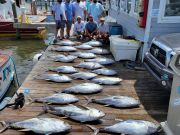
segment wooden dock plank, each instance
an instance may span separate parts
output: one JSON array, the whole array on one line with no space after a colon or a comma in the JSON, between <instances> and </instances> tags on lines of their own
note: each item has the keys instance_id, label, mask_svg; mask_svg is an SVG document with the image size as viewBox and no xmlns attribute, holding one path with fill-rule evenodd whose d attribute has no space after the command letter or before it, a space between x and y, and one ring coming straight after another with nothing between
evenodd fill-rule
<instances>
[{"instance_id":1,"label":"wooden dock plank","mask_svg":"<svg viewBox=\"0 0 180 135\"><path fill-rule=\"evenodd\" d=\"M117 62L110 66L105 66L108 68L114 69L118 71L118 76L122 78L123 82L119 85L109 86L104 86L103 92L86 96L90 98L95 98L102 97L108 95L122 95L131 96L135 98L140 100L141 104L140 108L126 109L116 109L92 103L89 103L88 106L100 109L106 113L106 116L103 118L102 123L93 124L93 126L100 127L116 123L115 119L139 119L151 121L157 123L161 121L166 119L167 113L167 109L169 97L169 93L162 90L151 76L145 71L135 71L126 69L121 62ZM73 80L72 83L59 83L49 82L42 80L38 80L34 78L36 75L41 74L45 72L53 73L46 70L51 67L55 67L65 65L69 65L71 66L80 63L84 59L78 59L73 63L68 63L54 62L47 58L47 56L61 54L61 53L54 52L50 51L52 46L49 46L40 61L36 64L31 72L25 80L21 87L19 88L18 92L24 92L24 90L28 89L30 90L29 97L34 98L46 96L50 95L55 93L55 91L60 91L68 87L78 84L86 82L90 82L91 81L77 80ZM91 135L92 131L84 124L79 123L68 119L64 119L60 117L49 114L45 114L38 116L39 114L43 112L43 104L39 103L33 103L29 104L26 104L23 109L21 110L12 110L12 108L7 108L0 112L0 121L18 121L30 118L37 117L53 117L57 118L62 119L72 125L72 129L70 135ZM23 135L24 133L10 129L3 133L5 135ZM81 104L82 105L87 103L87 101L83 95L76 95L80 100L77 105ZM80 69L78 68L79 71L87 71L89 70ZM104 135L107 133L102 133L99 135ZM26 103L31 101L26 100ZM112 57L111 55L107 57Z\"/></svg>"}]
</instances>

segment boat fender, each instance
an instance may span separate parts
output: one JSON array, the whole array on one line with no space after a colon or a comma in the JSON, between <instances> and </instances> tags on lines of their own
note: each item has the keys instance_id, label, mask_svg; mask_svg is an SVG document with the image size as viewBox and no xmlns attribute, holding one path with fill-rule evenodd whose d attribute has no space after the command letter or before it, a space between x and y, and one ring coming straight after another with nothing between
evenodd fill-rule
<instances>
[{"instance_id":1,"label":"boat fender","mask_svg":"<svg viewBox=\"0 0 180 135\"><path fill-rule=\"evenodd\" d=\"M38 62L42 55L42 53L38 53L40 54L36 54L33 58L33 64L36 64Z\"/></svg>"}]
</instances>

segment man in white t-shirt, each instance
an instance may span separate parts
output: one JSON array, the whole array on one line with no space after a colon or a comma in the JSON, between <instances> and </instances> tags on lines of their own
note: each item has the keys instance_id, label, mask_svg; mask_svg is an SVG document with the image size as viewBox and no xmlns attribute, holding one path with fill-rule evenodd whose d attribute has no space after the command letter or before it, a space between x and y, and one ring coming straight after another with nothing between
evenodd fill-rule
<instances>
[{"instance_id":1,"label":"man in white t-shirt","mask_svg":"<svg viewBox=\"0 0 180 135\"><path fill-rule=\"evenodd\" d=\"M99 22L99 18L102 17L103 14L105 10L102 4L98 3L97 0L93 0L93 4L92 2L90 5L88 13L89 11L89 15L93 16L94 22L95 20L98 24Z\"/></svg>"},{"instance_id":2,"label":"man in white t-shirt","mask_svg":"<svg viewBox=\"0 0 180 135\"><path fill-rule=\"evenodd\" d=\"M60 28L60 39L63 39L64 37L64 31L66 20L67 22L65 11L65 4L61 1L63 0L57 0L57 4L56 2L55 4L52 8L53 15L55 19L56 23L56 35L55 35L57 39L58 32Z\"/></svg>"},{"instance_id":3,"label":"man in white t-shirt","mask_svg":"<svg viewBox=\"0 0 180 135\"><path fill-rule=\"evenodd\" d=\"M78 15L76 23L74 25L73 31L73 35L77 37L77 39L79 39L83 38L85 25L84 21L81 21L81 17L79 16Z\"/></svg>"},{"instance_id":4,"label":"man in white t-shirt","mask_svg":"<svg viewBox=\"0 0 180 135\"><path fill-rule=\"evenodd\" d=\"M100 22L98 28L98 38L101 39L107 40L109 37L109 27L107 23L105 23L105 18L101 17L103 18L100 18Z\"/></svg>"},{"instance_id":5,"label":"man in white t-shirt","mask_svg":"<svg viewBox=\"0 0 180 135\"><path fill-rule=\"evenodd\" d=\"M79 0L75 1L77 2L73 2L73 8L75 21L79 15L80 16L82 17L80 18L84 21L86 18L86 11L87 13L86 8L86 4L85 6L84 2L82 2Z\"/></svg>"}]
</instances>

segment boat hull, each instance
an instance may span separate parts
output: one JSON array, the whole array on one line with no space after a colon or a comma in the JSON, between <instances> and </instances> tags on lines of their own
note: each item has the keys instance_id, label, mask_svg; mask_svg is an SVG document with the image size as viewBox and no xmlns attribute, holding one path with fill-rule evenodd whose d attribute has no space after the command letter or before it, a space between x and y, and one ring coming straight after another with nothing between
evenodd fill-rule
<instances>
[{"instance_id":1,"label":"boat hull","mask_svg":"<svg viewBox=\"0 0 180 135\"><path fill-rule=\"evenodd\" d=\"M9 57L11 56L0 54L0 100L2 100L2 99L7 92L14 78L15 71L14 68L13 60Z\"/></svg>"},{"instance_id":2,"label":"boat hull","mask_svg":"<svg viewBox=\"0 0 180 135\"><path fill-rule=\"evenodd\" d=\"M0 22L0 36L6 36L11 35L9 36L16 35L16 30L13 26L13 22ZM26 35L37 34L38 32L38 30L36 29L19 29L21 34Z\"/></svg>"}]
</instances>

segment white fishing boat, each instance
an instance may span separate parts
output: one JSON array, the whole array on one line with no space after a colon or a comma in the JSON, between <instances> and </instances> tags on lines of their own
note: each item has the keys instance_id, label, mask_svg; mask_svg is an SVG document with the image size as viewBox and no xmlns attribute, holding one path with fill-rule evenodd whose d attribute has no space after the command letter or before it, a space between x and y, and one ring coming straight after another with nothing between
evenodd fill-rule
<instances>
[{"instance_id":1,"label":"white fishing boat","mask_svg":"<svg viewBox=\"0 0 180 135\"><path fill-rule=\"evenodd\" d=\"M14 81L17 86L19 85L18 82L16 74L16 70L15 67L14 62L11 56L6 54L1 54L0 52L0 110L2 110L10 101L12 97L10 97L6 96L7 91L8 92L11 85L13 81Z\"/></svg>"}]
</instances>

